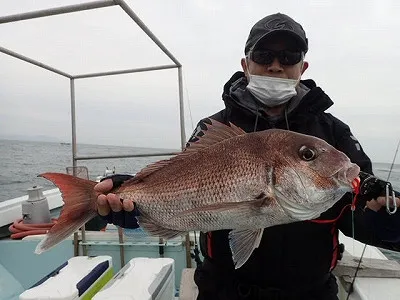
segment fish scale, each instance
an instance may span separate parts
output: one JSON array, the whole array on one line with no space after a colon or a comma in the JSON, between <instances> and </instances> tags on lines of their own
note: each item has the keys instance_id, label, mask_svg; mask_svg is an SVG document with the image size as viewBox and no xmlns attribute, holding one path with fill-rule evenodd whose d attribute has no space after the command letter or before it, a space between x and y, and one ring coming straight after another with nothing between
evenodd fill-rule
<instances>
[{"instance_id":1,"label":"fish scale","mask_svg":"<svg viewBox=\"0 0 400 300\"><path fill-rule=\"evenodd\" d=\"M251 201L254 197L265 185L260 174L255 171L257 165L253 163L253 169L249 163L247 170L240 171L243 175L237 176L235 170L224 168L226 174L208 172L204 177L204 182L200 182L194 183L196 176L192 174L193 179L188 178L189 183L187 186L193 187L197 185L197 188L184 189L184 185L179 187L174 182L165 186L159 186L155 191L154 186L150 181L149 187L141 187L139 194L134 192L121 193L121 197L125 199L133 199L137 205L138 209L148 215L155 221L169 228L175 228L179 230L186 231L194 230L192 226L187 227L183 224L192 224L189 216L187 221L177 224L172 217L186 210L218 202L234 202ZM224 222L225 214L231 212L227 211L215 216L216 221L213 229L229 229L230 222ZM154 202L160 203L155 209ZM205 221L209 229L211 223ZM169 201L174 200L175 203L165 203ZM171 220L171 224L164 221ZM173 210L172 214L169 212Z\"/></svg>"}]
</instances>

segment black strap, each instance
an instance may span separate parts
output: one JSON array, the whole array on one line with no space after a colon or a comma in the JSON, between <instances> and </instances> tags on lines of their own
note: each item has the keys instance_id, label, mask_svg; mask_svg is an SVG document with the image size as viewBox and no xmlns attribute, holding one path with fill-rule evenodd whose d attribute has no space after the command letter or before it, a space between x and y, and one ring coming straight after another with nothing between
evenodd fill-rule
<instances>
[{"instance_id":1,"label":"black strap","mask_svg":"<svg viewBox=\"0 0 400 300\"><path fill-rule=\"evenodd\" d=\"M107 176L101 179L100 182L101 182L107 179L111 179L113 183L113 188L116 188L120 186L126 181L134 177L134 176L126 174L112 174L114 175Z\"/></svg>"},{"instance_id":2,"label":"black strap","mask_svg":"<svg viewBox=\"0 0 400 300\"><path fill-rule=\"evenodd\" d=\"M207 234L203 232L200 232L199 241L200 250L203 256L204 257L209 258L207 250L208 245L207 244Z\"/></svg>"}]
</instances>

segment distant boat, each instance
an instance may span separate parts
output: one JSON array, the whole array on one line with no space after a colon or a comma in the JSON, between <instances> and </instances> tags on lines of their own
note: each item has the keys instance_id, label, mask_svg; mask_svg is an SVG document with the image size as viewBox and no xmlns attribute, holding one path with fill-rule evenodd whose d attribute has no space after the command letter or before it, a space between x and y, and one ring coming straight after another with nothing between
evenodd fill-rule
<instances>
[{"instance_id":1,"label":"distant boat","mask_svg":"<svg viewBox=\"0 0 400 300\"><path fill-rule=\"evenodd\" d=\"M71 145L71 143L67 142L62 142L59 144L64 145Z\"/></svg>"}]
</instances>

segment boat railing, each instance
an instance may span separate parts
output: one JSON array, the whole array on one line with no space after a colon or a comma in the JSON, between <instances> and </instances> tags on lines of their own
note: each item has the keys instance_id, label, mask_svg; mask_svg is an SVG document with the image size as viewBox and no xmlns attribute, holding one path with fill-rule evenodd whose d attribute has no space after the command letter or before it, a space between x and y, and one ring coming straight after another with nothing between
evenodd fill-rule
<instances>
[{"instance_id":1,"label":"boat railing","mask_svg":"<svg viewBox=\"0 0 400 300\"><path fill-rule=\"evenodd\" d=\"M178 154L178 152L162 152L158 153L149 153L129 154L109 155L101 155L81 156L77 156L75 157L76 161L81 160L85 160L104 159L127 158L151 157L164 156L172 156Z\"/></svg>"},{"instance_id":2,"label":"boat railing","mask_svg":"<svg viewBox=\"0 0 400 300\"><path fill-rule=\"evenodd\" d=\"M143 31L160 49L173 62L170 64L145 67L114 70L109 70L95 73L77 74L71 74L53 67L31 58L20 54L9 49L5 48L0 45L0 52L54 73L69 79L70 83L70 92L72 145L72 157L73 167L77 167L78 161L98 159L125 158L163 156L175 155L175 152L116 155L105 155L79 156L77 153L77 140L75 94L75 81L89 78L119 75L124 74L145 72L177 68L179 110L181 145L181 149L184 149L186 142L184 116L183 87L182 84L182 65L135 13L124 0L100 0L90 2L39 10L11 15L0 16L0 25L3 24L44 17L90 10L114 6L119 6ZM191 264L190 249L190 240L188 234L186 237L186 260L189 268ZM85 244L85 231L83 227L82 238L83 244ZM123 259L123 253L121 253L121 259Z\"/></svg>"}]
</instances>

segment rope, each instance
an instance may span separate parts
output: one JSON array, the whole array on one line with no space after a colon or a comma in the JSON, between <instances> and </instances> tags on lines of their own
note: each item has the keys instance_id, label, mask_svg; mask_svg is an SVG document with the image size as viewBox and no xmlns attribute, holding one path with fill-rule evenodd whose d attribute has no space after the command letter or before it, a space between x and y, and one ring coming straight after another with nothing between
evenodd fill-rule
<instances>
[{"instance_id":1,"label":"rope","mask_svg":"<svg viewBox=\"0 0 400 300\"><path fill-rule=\"evenodd\" d=\"M52 219L50 223L28 224L24 224L22 218L15 220L13 224L9 226L9 230L12 234L11 235L11 239L21 239L27 236L45 234L57 223L57 219Z\"/></svg>"}]
</instances>

